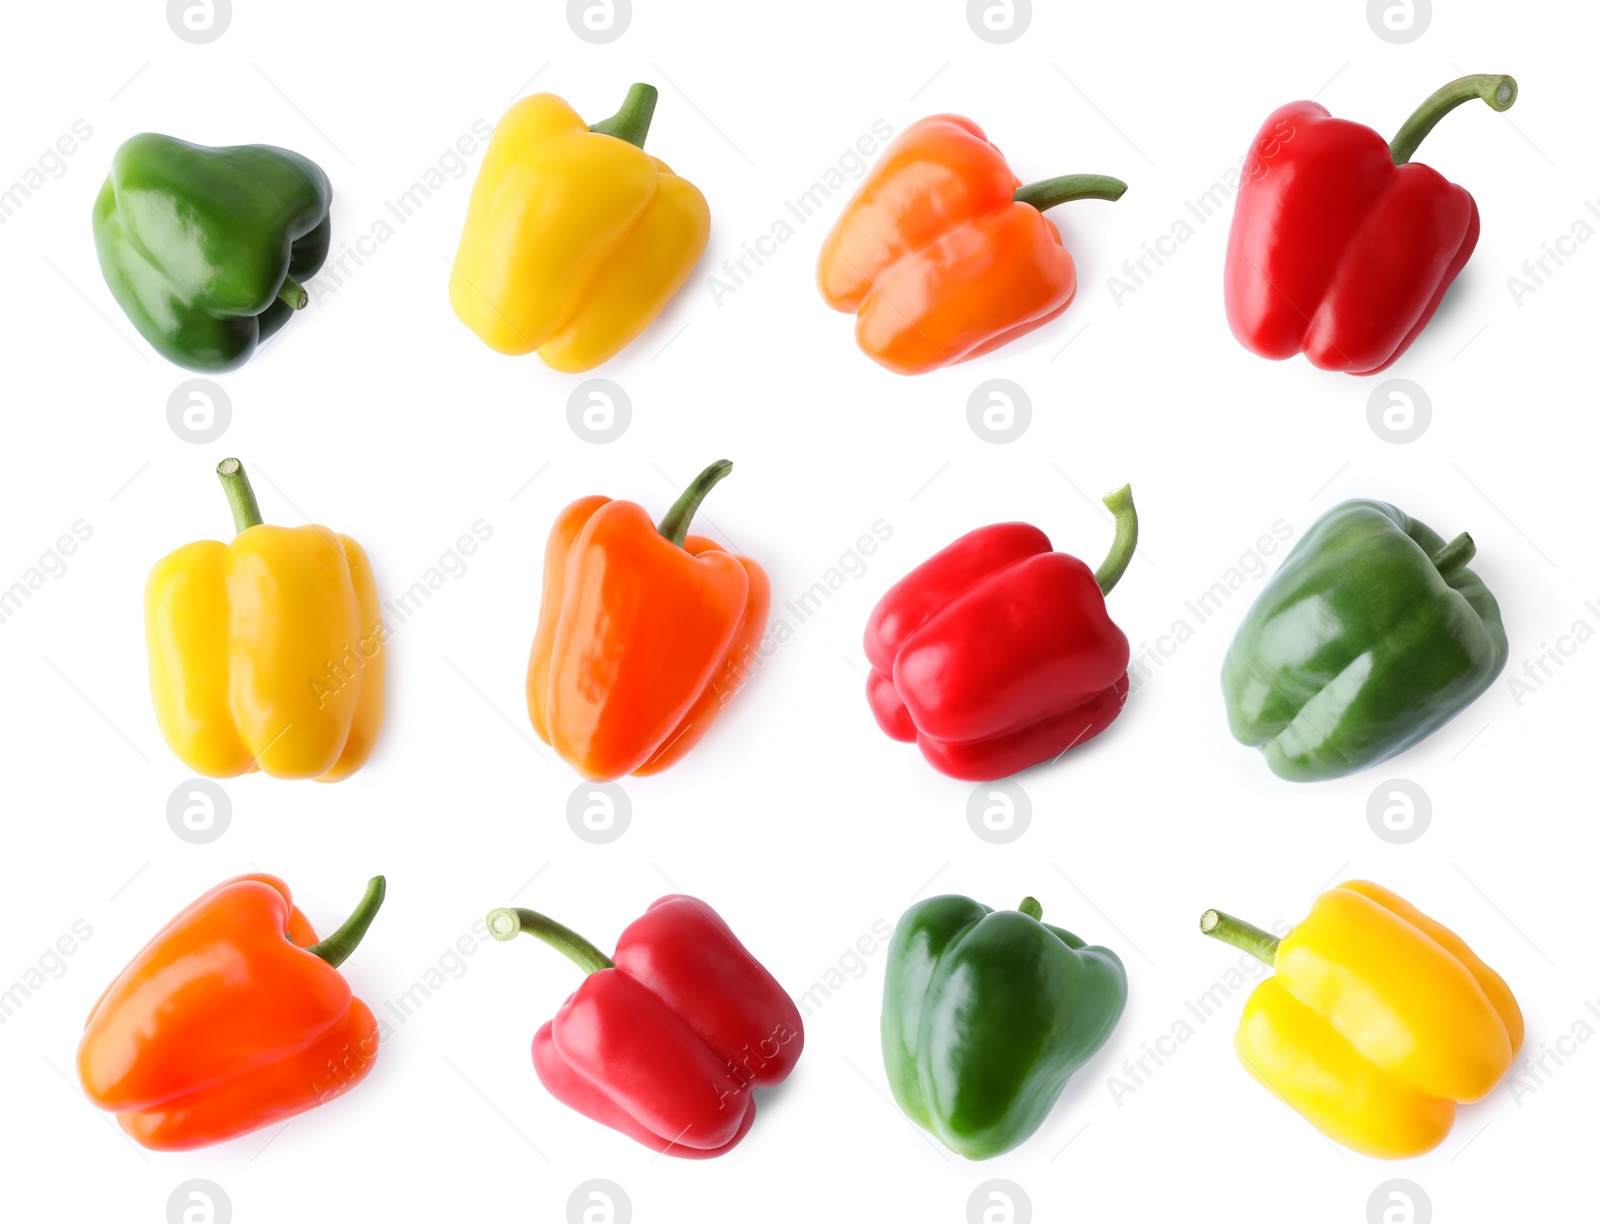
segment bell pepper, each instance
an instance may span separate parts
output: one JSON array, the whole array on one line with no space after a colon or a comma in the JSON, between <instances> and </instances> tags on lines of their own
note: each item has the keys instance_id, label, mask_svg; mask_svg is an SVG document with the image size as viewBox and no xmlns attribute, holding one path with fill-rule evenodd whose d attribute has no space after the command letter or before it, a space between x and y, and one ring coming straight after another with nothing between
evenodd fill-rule
<instances>
[{"instance_id":1,"label":"bell pepper","mask_svg":"<svg viewBox=\"0 0 1600 1224\"><path fill-rule=\"evenodd\" d=\"M203 895L165 926L112 982L91 1011L77 1054L78 1077L91 1104L115 1114L122 1129L146 1149L174 1151L213 1145L290 1118L344 1095L369 1074L380 1044L377 1022L337 970L363 938L385 897L384 878L374 877L350 920L321 942L291 898L287 884L270 874L237 876Z\"/></svg>"},{"instance_id":2,"label":"bell pepper","mask_svg":"<svg viewBox=\"0 0 1600 1224\"><path fill-rule=\"evenodd\" d=\"M939 896L917 903L900 918L888 947L881 1025L884 1064L895 1100L910 1119L958 1154L973 1160L987 1159L1015 1148L1035 1133L1051 1110L1070 1076L1102 1047L1121 1016L1127 997L1126 972L1117 954L1041 921L1042 907L1032 896L1015 910L999 912L963 896Z\"/></svg>"},{"instance_id":3,"label":"bell pepper","mask_svg":"<svg viewBox=\"0 0 1600 1224\"><path fill-rule=\"evenodd\" d=\"M1523 1016L1509 988L1458 936L1389 890L1355 879L1320 894L1306 919L1281 938L1213 909L1201 916L1201 931L1259 958L1276 972L1257 985L1245 1003L1235 1041L1237 1054L1251 1075L1328 1137L1358 1152L1385 1160L1413 1157L1436 1148L1451 1131L1458 1104L1482 1100L1504 1077L1524 1040Z\"/></svg>"},{"instance_id":4,"label":"bell pepper","mask_svg":"<svg viewBox=\"0 0 1600 1224\"><path fill-rule=\"evenodd\" d=\"M915 122L894 140L862 181L823 243L816 276L823 299L834 309L857 315L855 337L864 354L896 374L922 373L980 356L1035 330L1060 315L1073 300L1077 283L1074 263L1044 211L1070 201L1089 199L1118 200L1127 184L1107 176L1078 173L1024 185L976 123L956 115L935 115Z\"/></svg>"},{"instance_id":5,"label":"bell pepper","mask_svg":"<svg viewBox=\"0 0 1600 1224\"><path fill-rule=\"evenodd\" d=\"M626 774L653 775L681 759L703 736L748 677L770 608L770 586L764 571L750 559L727 552L709 538L687 535L690 522L711 488L733 469L726 459L710 466L690 484L657 528L640 505L592 495L570 504L557 519L546 546L541 607L528 667L526 689L530 722L540 738L586 778L606 781Z\"/></svg>"},{"instance_id":6,"label":"bell pepper","mask_svg":"<svg viewBox=\"0 0 1600 1224\"><path fill-rule=\"evenodd\" d=\"M1478 575L1466 567L1476 549L1465 532L1449 542L1392 504L1352 499L1323 514L1294 547L1249 610L1225 656L1222 684L1230 727L1237 741L1259 748L1278 777L1303 782L1340 777L1372 766L1413 746L1448 722L1487 689L1507 662L1508 645L1497 602Z\"/></svg>"},{"instance_id":7,"label":"bell pepper","mask_svg":"<svg viewBox=\"0 0 1600 1224\"><path fill-rule=\"evenodd\" d=\"M1480 216L1472 196L1428 166L1410 161L1421 142L1447 112L1480 97L1496 112L1510 108L1518 92L1510 76L1474 75L1454 80L1428 98L1388 144L1371 128L1331 117L1326 108L1305 100L1274 110L1259 131L1244 168L1228 242L1225 276L1226 313L1234 336L1251 352L1278 361L1302 352L1317 368L1370 375L1391 366L1412 344L1471 255L1479 238Z\"/></svg>"},{"instance_id":8,"label":"bell pepper","mask_svg":"<svg viewBox=\"0 0 1600 1224\"><path fill-rule=\"evenodd\" d=\"M459 319L493 350L514 356L536 351L545 364L558 371L577 372L594 368L618 353L651 323L680 288L704 251L709 235L709 210L700 191L643 148L658 96L654 86L634 84L617 115L589 127L562 98L542 93L517 102L496 125L473 188L465 225L449 283L450 301Z\"/></svg>"},{"instance_id":9,"label":"bell pepper","mask_svg":"<svg viewBox=\"0 0 1600 1224\"><path fill-rule=\"evenodd\" d=\"M293 151L266 145L209 148L150 132L126 140L114 154L111 170L93 208L93 226L100 267L115 300L143 337L167 360L190 369L217 373L241 366L309 300L301 283L319 271L331 245L329 179L315 163Z\"/></svg>"},{"instance_id":10,"label":"bell pepper","mask_svg":"<svg viewBox=\"0 0 1600 1224\"><path fill-rule=\"evenodd\" d=\"M274 777L339 781L358 769L372 753L384 718L385 636L374 577L367 555L355 540L315 524L294 528L266 525L240 461L228 457L216 467L234 516L237 534L230 544L209 540L184 545L155 564L145 588L145 615L151 694L162 733L175 755L199 775L229 777L260 770Z\"/></svg>"},{"instance_id":11,"label":"bell pepper","mask_svg":"<svg viewBox=\"0 0 1600 1224\"><path fill-rule=\"evenodd\" d=\"M563 953L586 972L585 980L535 1036L531 1055L540 1082L562 1104L661 1153L694 1160L722 1155L744 1138L755 1118L754 1088L771 1088L788 1077L802 1053L804 1038L801 1016L792 1000L707 903L684 894L660 897L624 931L611 958L574 931L532 910L499 908L487 915L488 930L499 941L529 933Z\"/></svg>"},{"instance_id":12,"label":"bell pepper","mask_svg":"<svg viewBox=\"0 0 1600 1224\"><path fill-rule=\"evenodd\" d=\"M1115 516L1115 537L1105 561L1096 572L1075 557L1054 551L1046 534L1029 524L1005 523L974 530L933 556L889 589L868 618L864 643L871 670L865 690L878 726L893 739L917 744L928 763L951 778L992 781L1058 756L1104 730L1120 713L1128 693L1129 646L1126 637L1108 616L1105 599L1125 571L1137 545L1137 520L1130 489L1125 486L1103 499Z\"/></svg>"}]
</instances>

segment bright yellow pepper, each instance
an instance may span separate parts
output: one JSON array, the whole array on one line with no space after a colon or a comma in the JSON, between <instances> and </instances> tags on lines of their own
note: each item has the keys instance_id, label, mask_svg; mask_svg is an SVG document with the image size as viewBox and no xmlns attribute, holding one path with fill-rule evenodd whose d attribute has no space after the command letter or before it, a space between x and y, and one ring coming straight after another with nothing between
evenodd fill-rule
<instances>
[{"instance_id":1,"label":"bright yellow pepper","mask_svg":"<svg viewBox=\"0 0 1600 1224\"><path fill-rule=\"evenodd\" d=\"M570 373L592 369L620 351L655 318L684 282L707 245L710 212L700 191L642 148L658 95L652 85L634 84L618 114L591 127L561 98L543 93L516 102L496 126L473 189L448 289L456 315L492 349L515 356L535 351L550 368Z\"/></svg>"},{"instance_id":2,"label":"bright yellow pepper","mask_svg":"<svg viewBox=\"0 0 1600 1224\"><path fill-rule=\"evenodd\" d=\"M1277 971L1255 988L1244 1007L1234 1046L1241 1060L1254 1077L1329 1137L1365 1155L1390 1159L1418 1156L1436 1147L1450 1133L1458 1104L1483 1099L1503 1078L1524 1039L1523 1016L1509 988L1459 937L1387 889L1365 881L1348 881L1318 896L1308 917L1282 939L1213 909L1201 916L1201 931L1252 953Z\"/></svg>"},{"instance_id":3,"label":"bright yellow pepper","mask_svg":"<svg viewBox=\"0 0 1600 1224\"><path fill-rule=\"evenodd\" d=\"M183 546L155 564L146 586L145 606L151 692L159 725L172 751L192 770L209 777L232 777L259 769L274 777L339 781L359 768L372 752L382 724L384 709L385 636L375 581L366 553L355 540L315 525L293 528L265 525L240 461L229 457L216 468L233 510L238 535L228 545L210 539Z\"/></svg>"}]
</instances>

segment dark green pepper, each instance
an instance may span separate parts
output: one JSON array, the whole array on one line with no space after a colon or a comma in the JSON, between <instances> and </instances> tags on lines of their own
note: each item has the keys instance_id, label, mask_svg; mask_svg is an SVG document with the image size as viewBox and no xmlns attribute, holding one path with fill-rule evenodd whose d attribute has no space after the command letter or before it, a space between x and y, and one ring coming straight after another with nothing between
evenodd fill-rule
<instances>
[{"instance_id":1,"label":"dark green pepper","mask_svg":"<svg viewBox=\"0 0 1600 1224\"><path fill-rule=\"evenodd\" d=\"M1508 645L1496 599L1467 564L1476 550L1470 535L1461 534L1447 544L1437 533L1390 504L1356 499L1339 505L1320 518L1296 545L1250 609L1226 656L1222 680L1230 728L1240 742L1261 748L1273 773L1295 782L1341 777L1386 760L1424 739L1487 690L1507 661Z\"/></svg>"},{"instance_id":2,"label":"dark green pepper","mask_svg":"<svg viewBox=\"0 0 1600 1224\"><path fill-rule=\"evenodd\" d=\"M215 372L239 367L308 300L300 283L320 269L329 251L331 186L320 167L297 153L266 145L209 148L146 132L121 144L92 212L96 244L103 276L117 301L142 336L168 360L191 369Z\"/></svg>"},{"instance_id":3,"label":"dark green pepper","mask_svg":"<svg viewBox=\"0 0 1600 1224\"><path fill-rule=\"evenodd\" d=\"M1016 910L996 912L963 896L938 896L916 904L899 920L888 949L881 1031L885 1067L894 1097L909 1118L968 1159L988 1159L1018 1146L1039 1128L1071 1075L1104 1044L1123 1011L1128 989L1121 959L1103 947L1090 947L1067 930L1041 923L1041 905L1030 896Z\"/></svg>"}]
</instances>

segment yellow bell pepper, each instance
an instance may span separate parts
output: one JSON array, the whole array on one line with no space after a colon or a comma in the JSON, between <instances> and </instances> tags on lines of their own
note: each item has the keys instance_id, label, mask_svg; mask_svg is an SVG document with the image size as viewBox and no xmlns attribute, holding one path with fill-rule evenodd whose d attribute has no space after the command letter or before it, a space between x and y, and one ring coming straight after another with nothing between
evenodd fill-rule
<instances>
[{"instance_id":1,"label":"yellow bell pepper","mask_svg":"<svg viewBox=\"0 0 1600 1224\"><path fill-rule=\"evenodd\" d=\"M176 756L205 777L231 777L260 770L274 777L338 781L357 770L371 754L382 724L384 709L385 636L374 577L366 553L356 541L317 525L294 528L265 525L241 463L229 457L216 468L232 508L238 534L229 545L210 540L185 545L155 564L146 586L145 606L151 692L160 729Z\"/></svg>"},{"instance_id":2,"label":"yellow bell pepper","mask_svg":"<svg viewBox=\"0 0 1600 1224\"><path fill-rule=\"evenodd\" d=\"M1213 909L1201 916L1201 931L1253 954L1277 971L1258 985L1245 1004L1234 1044L1241 1061L1254 1077L1329 1137L1365 1155L1390 1159L1418 1156L1436 1147L1450 1133L1458 1104L1481 1100L1501 1081L1521 1046L1525 1029L1521 1012L1507 984L1456 935L1387 889L1365 881L1348 881L1318 896L1308 917L1282 939Z\"/></svg>"},{"instance_id":3,"label":"yellow bell pepper","mask_svg":"<svg viewBox=\"0 0 1600 1224\"><path fill-rule=\"evenodd\" d=\"M618 114L590 128L562 98L543 93L518 101L497 124L475 182L449 285L450 300L457 316L493 350L515 356L535 351L550 368L570 373L592 369L620 351L655 318L684 282L707 245L710 212L700 191L642 148L658 95L652 85L634 84Z\"/></svg>"}]
</instances>

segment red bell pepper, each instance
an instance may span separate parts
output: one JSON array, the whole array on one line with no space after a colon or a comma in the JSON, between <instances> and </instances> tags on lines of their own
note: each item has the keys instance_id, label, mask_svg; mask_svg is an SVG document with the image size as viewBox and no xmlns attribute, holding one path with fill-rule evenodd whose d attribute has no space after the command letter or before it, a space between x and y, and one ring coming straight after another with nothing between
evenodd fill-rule
<instances>
[{"instance_id":1,"label":"red bell pepper","mask_svg":"<svg viewBox=\"0 0 1600 1224\"><path fill-rule=\"evenodd\" d=\"M567 1106L659 1152L686 1158L707 1158L723 1154L745 1137L756 1115L751 1089L775 1086L791 1073L805 1044L801 1018L793 1001L705 902L682 894L659 899L623 932L612 958L560 923L527 909L496 909L486 918L493 937L508 941L524 931L559 949L588 973L585 980L535 1036L532 1051L535 1070L548 1091Z\"/></svg>"},{"instance_id":2,"label":"red bell pepper","mask_svg":"<svg viewBox=\"0 0 1600 1224\"><path fill-rule=\"evenodd\" d=\"M1479 214L1472 196L1428 166L1409 161L1421 142L1446 113L1478 97L1498 112L1508 109L1516 98L1517 86L1510 76L1482 74L1457 79L1427 98L1389 143L1369 127L1332 117L1324 107L1309 101L1291 103L1273 112L1258 133L1245 166L1230 231L1225 272L1227 321L1239 342L1258 355L1281 361L1301 351L1318 368L1370 375L1388 367L1404 353L1432 317L1444 294L1471 256L1479 236Z\"/></svg>"},{"instance_id":3,"label":"red bell pepper","mask_svg":"<svg viewBox=\"0 0 1600 1224\"><path fill-rule=\"evenodd\" d=\"M868 701L881 728L894 739L916 743L932 767L955 779L994 780L1055 757L1104 730L1120 713L1128 691L1129 642L1108 616L1104 597L1126 570L1137 544L1137 521L1130 489L1126 486L1103 499L1115 516L1116 532L1109 554L1097 572L1071 555L1055 552L1046 534L1027 523L1003 523L972 531L924 562L892 587L873 610L865 632L865 651L872 668L867 685Z\"/></svg>"}]
</instances>

